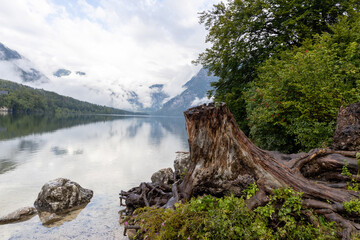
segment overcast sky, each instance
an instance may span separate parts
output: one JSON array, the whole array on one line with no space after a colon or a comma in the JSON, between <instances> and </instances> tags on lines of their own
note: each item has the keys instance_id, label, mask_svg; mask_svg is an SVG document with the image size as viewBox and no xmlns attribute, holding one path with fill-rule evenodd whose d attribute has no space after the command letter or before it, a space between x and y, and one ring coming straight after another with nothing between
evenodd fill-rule
<instances>
[{"instance_id":1,"label":"overcast sky","mask_svg":"<svg viewBox=\"0 0 360 240\"><path fill-rule=\"evenodd\" d=\"M79 85L106 88L120 86L130 89L137 89L143 100L147 100L146 92L149 85L158 83L166 85L166 91L172 96L181 92L181 85L191 78L199 69L190 62L196 59L198 54L205 49L205 41L206 32L203 26L198 24L198 12L211 8L219 0L70 0L0 0L0 41L8 47L17 51L35 64L38 69L50 77L54 71L60 68L87 72L87 77L79 79L72 77L71 82L79 81ZM76 95L76 89L66 95ZM52 76L51 81L60 81ZM81 94L79 89L79 98L84 98ZM108 102L99 100L100 104ZM65 92L66 88L58 91Z\"/></svg>"}]
</instances>

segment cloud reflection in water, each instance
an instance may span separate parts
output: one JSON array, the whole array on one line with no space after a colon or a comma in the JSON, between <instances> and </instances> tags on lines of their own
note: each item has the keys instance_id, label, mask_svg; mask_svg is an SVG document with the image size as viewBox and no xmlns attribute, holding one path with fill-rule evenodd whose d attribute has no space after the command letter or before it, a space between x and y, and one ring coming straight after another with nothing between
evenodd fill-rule
<instances>
[{"instance_id":1,"label":"cloud reflection in water","mask_svg":"<svg viewBox=\"0 0 360 240\"><path fill-rule=\"evenodd\" d=\"M8 162L14 166L9 170L0 172L0 215L5 215L12 211L25 206L31 206L43 184L53 179L60 177L68 178L94 191L94 197L88 206L81 212L75 220L63 224L50 230L43 227L39 219L33 218L27 222L3 226L0 226L0 239L14 237L35 239L54 238L69 239L82 232L81 228L88 228L86 235L88 239L115 238L122 232L118 223L118 216L119 204L118 193L122 190L127 190L143 181L149 181L153 172L166 167L172 167L176 151L188 149L184 120L180 118L128 117L109 121L103 121L40 133L0 141L0 170L3 163Z\"/></svg>"}]
</instances>

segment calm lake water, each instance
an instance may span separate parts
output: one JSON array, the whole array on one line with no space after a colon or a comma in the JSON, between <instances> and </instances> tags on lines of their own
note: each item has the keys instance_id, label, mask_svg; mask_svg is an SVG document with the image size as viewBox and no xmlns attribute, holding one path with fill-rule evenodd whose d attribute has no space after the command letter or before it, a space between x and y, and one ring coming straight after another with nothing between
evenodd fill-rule
<instances>
[{"instance_id":1,"label":"calm lake water","mask_svg":"<svg viewBox=\"0 0 360 240\"><path fill-rule=\"evenodd\" d=\"M26 116L9 116L0 116L0 217L22 207L32 206L42 186L50 180L60 177L68 178L94 191L94 195L90 203L71 221L66 222L59 226L51 227L44 227L37 216L25 222L5 225L0 225L0 239L127 239L122 236L123 229L118 222L119 218L118 211L120 210L118 194L121 190L127 190L145 181L150 181L151 174L162 168L172 167L176 151L188 151L187 137L185 129L185 122L183 118L143 117L85 116L78 118L57 118Z\"/></svg>"}]
</instances>

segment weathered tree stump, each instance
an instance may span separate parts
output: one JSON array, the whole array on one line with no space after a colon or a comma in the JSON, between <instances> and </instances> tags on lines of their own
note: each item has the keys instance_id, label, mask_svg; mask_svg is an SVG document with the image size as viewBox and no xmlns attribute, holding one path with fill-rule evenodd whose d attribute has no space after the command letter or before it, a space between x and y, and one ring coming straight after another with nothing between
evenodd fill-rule
<instances>
[{"instance_id":1,"label":"weathered tree stump","mask_svg":"<svg viewBox=\"0 0 360 240\"><path fill-rule=\"evenodd\" d=\"M239 128L233 116L224 104L217 106L211 103L186 110L185 115L190 151L190 165L182 183L177 187L173 188L166 207L172 206L176 198L185 201L194 196L209 194L218 197L230 194L237 196L243 195L243 190L253 183L257 183L259 190L257 194L247 201L248 207L252 209L267 202L268 197L275 188L288 187L303 193L305 207L311 208L331 221L337 222L344 230L342 234L343 239L350 239L350 234L360 230L360 218L353 216L344 210L343 203L359 195L355 192L346 189L349 177L343 176L341 172L346 160L348 169L355 179L360 168L357 164L356 151L346 151L328 148L324 149L314 149L308 153L287 155L266 151L259 148L252 143ZM165 195L170 194L166 191Z\"/></svg>"}]
</instances>

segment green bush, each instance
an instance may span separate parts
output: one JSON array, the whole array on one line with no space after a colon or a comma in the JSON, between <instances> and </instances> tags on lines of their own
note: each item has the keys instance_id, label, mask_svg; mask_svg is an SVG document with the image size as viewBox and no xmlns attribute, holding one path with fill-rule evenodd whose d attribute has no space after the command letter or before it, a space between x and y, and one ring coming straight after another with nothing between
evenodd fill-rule
<instances>
[{"instance_id":1,"label":"green bush","mask_svg":"<svg viewBox=\"0 0 360 240\"><path fill-rule=\"evenodd\" d=\"M360 199L355 197L353 197L350 201L346 202L343 203L343 205L346 211L350 213L354 212L355 213L360 214Z\"/></svg>"},{"instance_id":2,"label":"green bush","mask_svg":"<svg viewBox=\"0 0 360 240\"><path fill-rule=\"evenodd\" d=\"M332 223L327 223L323 218L313 215L313 222L317 222L318 226L311 225L306 216L302 213L301 194L289 188L283 189L275 190L268 203L264 206L256 208L254 211L250 211L246 206L244 198L239 198L232 196L221 198L215 198L211 196L205 196L191 199L188 203L176 205L176 210L167 209L145 208L139 209L135 212L136 216L135 223L141 226L142 230L139 231L139 236L149 239L267 239L337 239L335 225Z\"/></svg>"}]
</instances>

